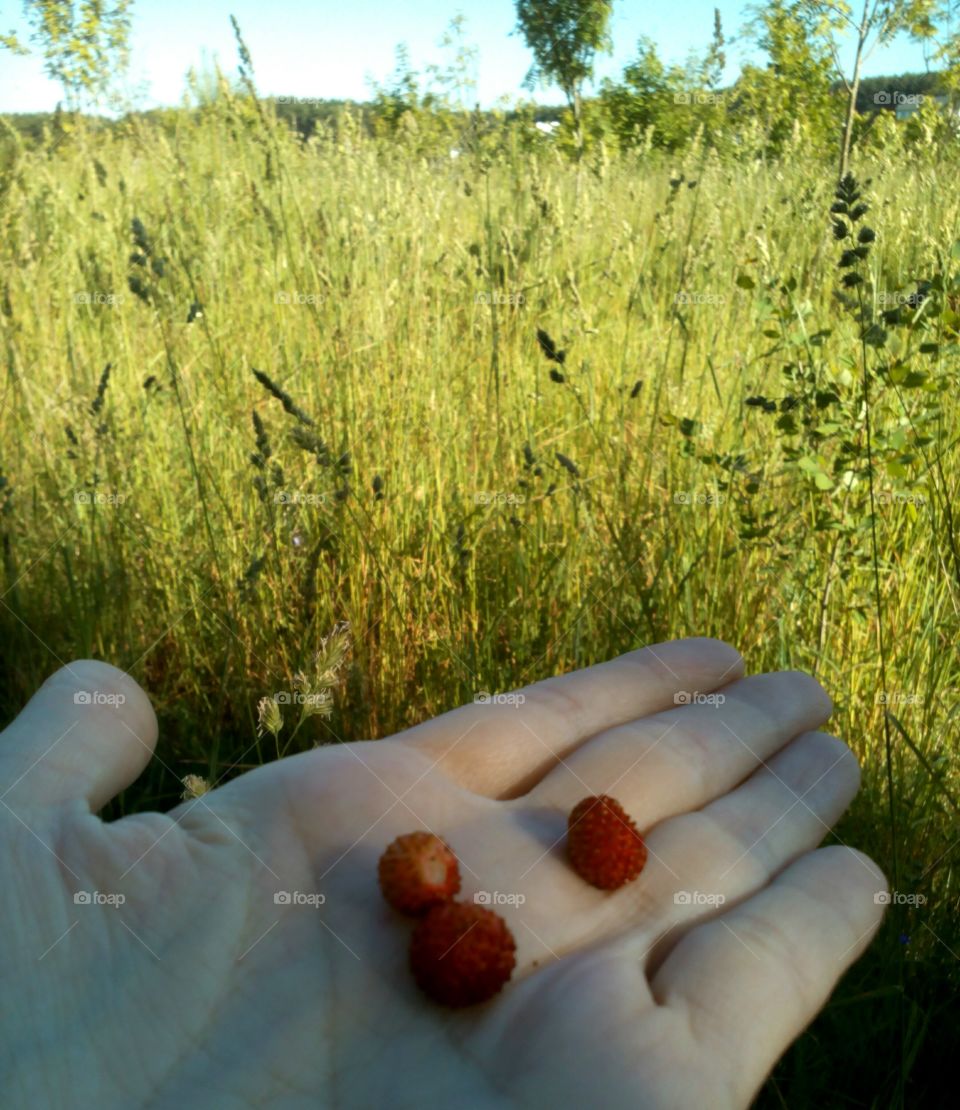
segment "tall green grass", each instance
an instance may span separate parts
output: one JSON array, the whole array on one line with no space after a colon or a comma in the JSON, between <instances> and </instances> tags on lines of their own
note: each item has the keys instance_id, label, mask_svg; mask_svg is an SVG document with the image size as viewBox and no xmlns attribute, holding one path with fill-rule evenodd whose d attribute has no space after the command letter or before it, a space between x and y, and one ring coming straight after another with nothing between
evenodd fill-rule
<instances>
[{"instance_id":1,"label":"tall green grass","mask_svg":"<svg viewBox=\"0 0 960 1110\"><path fill-rule=\"evenodd\" d=\"M960 179L950 160L875 158L861 167L877 239L866 265L868 298L913 291L917 278L934 279L929 355L902 341L923 381L904 388L875 377L868 400L877 455L872 519L860 388L867 351L857 319L834 299L840 275L828 214L835 184L798 152L781 164L732 164L694 147L681 161L596 156L579 172L551 150L420 154L409 142L374 143L349 126L302 144L256 103L231 94L163 129L135 121L110 130L60 132L42 149L15 152L0 185L2 396L0 702L7 718L58 663L93 654L128 668L150 693L161 720L160 758L109 814L174 804L191 772L214 782L289 749L390 733L478 696L605 659L647 642L699 633L720 636L743 650L750 668L815 670L837 702L831 729L851 743L864 765L864 788L836 835L877 857L899 891L926 896L925 906L892 906L883 934L765 1088L763 1104L885 1106L934 1098L931 1069L951 1043L944 1010L957 986L957 708L960 703L956 332L953 327ZM353 647L332 717L312 716L285 749L256 735L260 698L292 689L326 634L347 620ZM809 390L841 396L821 413L832 432L783 422L783 395L798 391L797 367ZM538 328L566 353L562 363L545 357Z\"/></svg>"}]
</instances>

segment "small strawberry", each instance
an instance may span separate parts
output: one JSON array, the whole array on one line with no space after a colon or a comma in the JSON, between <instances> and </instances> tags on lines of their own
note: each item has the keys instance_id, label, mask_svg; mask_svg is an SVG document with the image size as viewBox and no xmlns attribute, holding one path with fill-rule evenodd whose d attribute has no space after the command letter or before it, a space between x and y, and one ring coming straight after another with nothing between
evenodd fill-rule
<instances>
[{"instance_id":1,"label":"small strawberry","mask_svg":"<svg viewBox=\"0 0 960 1110\"><path fill-rule=\"evenodd\" d=\"M515 940L502 918L493 911L475 904L448 902L432 907L415 928L410 947L410 965L417 984L433 1000L448 1006L459 1007L484 1002L494 996L510 978L515 965Z\"/></svg>"},{"instance_id":2,"label":"small strawberry","mask_svg":"<svg viewBox=\"0 0 960 1110\"><path fill-rule=\"evenodd\" d=\"M583 798L571 811L568 821L567 853L574 870L591 885L606 890L613 890L638 877L647 859L646 847L634 823L617 801L606 795Z\"/></svg>"},{"instance_id":3,"label":"small strawberry","mask_svg":"<svg viewBox=\"0 0 960 1110\"><path fill-rule=\"evenodd\" d=\"M381 890L388 903L403 914L420 915L434 905L449 900L459 891L461 882L457 860L450 848L433 833L419 831L397 837L388 847L379 860L378 874Z\"/></svg>"}]
</instances>

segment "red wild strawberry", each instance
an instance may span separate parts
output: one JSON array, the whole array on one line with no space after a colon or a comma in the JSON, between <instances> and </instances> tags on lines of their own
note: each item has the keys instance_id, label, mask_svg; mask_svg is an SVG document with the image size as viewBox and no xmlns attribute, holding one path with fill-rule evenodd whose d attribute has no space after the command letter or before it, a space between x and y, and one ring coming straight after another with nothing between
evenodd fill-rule
<instances>
[{"instance_id":1,"label":"red wild strawberry","mask_svg":"<svg viewBox=\"0 0 960 1110\"><path fill-rule=\"evenodd\" d=\"M584 798L574 807L569 816L567 846L568 857L575 871L590 884L603 890L613 890L638 877L647 859L646 847L633 821L616 800L605 795Z\"/></svg>"},{"instance_id":2,"label":"red wild strawberry","mask_svg":"<svg viewBox=\"0 0 960 1110\"><path fill-rule=\"evenodd\" d=\"M502 918L493 911L475 904L449 902L433 906L418 924L411 939L410 964L416 983L434 1001L453 1007L468 1006L486 1001L495 995L509 979L515 966L515 940Z\"/></svg>"},{"instance_id":3,"label":"red wild strawberry","mask_svg":"<svg viewBox=\"0 0 960 1110\"><path fill-rule=\"evenodd\" d=\"M397 837L388 847L379 860L378 874L381 890L388 903L403 914L420 915L432 906L449 900L459 891L461 882L457 860L450 848L439 838L431 833L419 831Z\"/></svg>"}]
</instances>

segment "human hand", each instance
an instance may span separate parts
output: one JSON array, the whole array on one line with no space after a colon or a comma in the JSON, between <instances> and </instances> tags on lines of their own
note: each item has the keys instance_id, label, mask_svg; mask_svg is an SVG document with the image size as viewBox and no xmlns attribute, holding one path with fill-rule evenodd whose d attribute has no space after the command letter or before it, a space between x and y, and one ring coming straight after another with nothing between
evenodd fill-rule
<instances>
[{"instance_id":1,"label":"human hand","mask_svg":"<svg viewBox=\"0 0 960 1110\"><path fill-rule=\"evenodd\" d=\"M5 1107L172 1106L463 1106L745 1107L778 1057L822 1006L839 977L867 946L883 914L873 895L887 887L874 863L841 845L812 851L856 794L858 763L842 742L814 730L830 716L830 701L813 678L794 672L744 677L739 654L716 640L692 639L657 645L524 689L522 704L468 705L387 740L329 746L265 765L165 814L139 814L105 825L95 812L134 780L152 756L158 729L147 697L132 679L103 662L76 662L52 675L0 738L0 880L5 897L0 967L6 1000L0 1019L0 1102ZM496 906L517 939L517 968L501 995L472 1010L446 1011L419 994L406 963L411 924L386 906L377 887L376 860L394 836L429 828L451 844L460 861L465 901L481 891L510 896ZM643 832L650 856L640 879L611 895L595 890L574 874L563 855L567 813L580 798L597 792L615 795ZM324 895L323 905L274 902L280 891ZM676 705L676 694L695 691L725 698ZM99 892L88 906L74 904L76 891ZM75 704L80 690L99 693L90 704Z\"/></svg>"}]
</instances>

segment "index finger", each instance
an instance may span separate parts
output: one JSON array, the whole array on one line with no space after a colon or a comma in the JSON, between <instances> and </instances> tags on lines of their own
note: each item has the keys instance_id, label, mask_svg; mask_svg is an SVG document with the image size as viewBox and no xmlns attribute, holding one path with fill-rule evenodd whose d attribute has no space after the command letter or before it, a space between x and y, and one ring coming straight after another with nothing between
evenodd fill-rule
<instances>
[{"instance_id":1,"label":"index finger","mask_svg":"<svg viewBox=\"0 0 960 1110\"><path fill-rule=\"evenodd\" d=\"M677 694L713 691L743 676L745 663L737 650L722 641L702 636L646 646L604 663L534 683L501 700L462 706L400 734L396 739L422 753L459 786L498 799L527 793L555 765L589 738L607 729L677 705Z\"/></svg>"}]
</instances>

